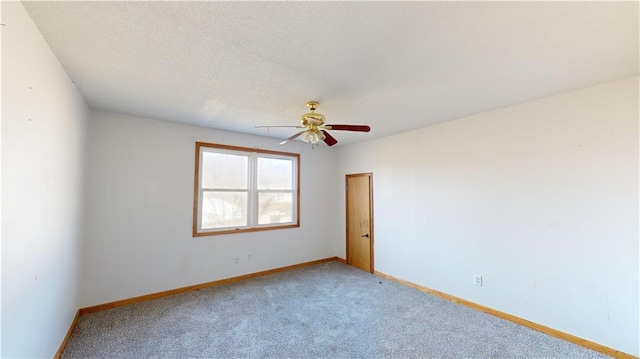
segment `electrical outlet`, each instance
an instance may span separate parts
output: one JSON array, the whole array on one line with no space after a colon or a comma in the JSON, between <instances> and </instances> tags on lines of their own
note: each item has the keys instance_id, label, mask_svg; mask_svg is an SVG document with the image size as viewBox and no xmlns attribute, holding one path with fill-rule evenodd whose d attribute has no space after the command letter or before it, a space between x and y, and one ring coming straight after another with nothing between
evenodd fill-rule
<instances>
[{"instance_id":1,"label":"electrical outlet","mask_svg":"<svg viewBox=\"0 0 640 359\"><path fill-rule=\"evenodd\" d=\"M247 261L252 261L253 259L253 254L252 252L248 252L247 255Z\"/></svg>"},{"instance_id":2,"label":"electrical outlet","mask_svg":"<svg viewBox=\"0 0 640 359\"><path fill-rule=\"evenodd\" d=\"M237 255L234 259L234 264L239 264L240 262L240 257L238 256Z\"/></svg>"},{"instance_id":3,"label":"electrical outlet","mask_svg":"<svg viewBox=\"0 0 640 359\"><path fill-rule=\"evenodd\" d=\"M481 275L474 275L474 284L478 286L483 286L483 282L482 277Z\"/></svg>"}]
</instances>

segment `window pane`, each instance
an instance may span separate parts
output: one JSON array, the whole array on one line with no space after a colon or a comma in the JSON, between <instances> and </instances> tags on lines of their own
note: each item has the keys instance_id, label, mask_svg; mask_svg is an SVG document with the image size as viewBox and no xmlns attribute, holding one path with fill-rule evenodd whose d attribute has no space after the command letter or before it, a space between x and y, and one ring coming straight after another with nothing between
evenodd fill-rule
<instances>
[{"instance_id":1,"label":"window pane","mask_svg":"<svg viewBox=\"0 0 640 359\"><path fill-rule=\"evenodd\" d=\"M213 192L209 191L203 193L202 214L201 223L202 229L208 229L245 226L247 225L247 192Z\"/></svg>"},{"instance_id":2,"label":"window pane","mask_svg":"<svg viewBox=\"0 0 640 359\"><path fill-rule=\"evenodd\" d=\"M258 170L257 175L258 189L265 189L280 190L285 189L290 191L293 187L293 161L284 159L262 158L258 158Z\"/></svg>"},{"instance_id":3,"label":"window pane","mask_svg":"<svg viewBox=\"0 0 640 359\"><path fill-rule=\"evenodd\" d=\"M233 155L220 153L213 153L204 151L202 155L203 164L202 169L202 188L231 189L247 189L248 169L248 156Z\"/></svg>"},{"instance_id":4,"label":"window pane","mask_svg":"<svg viewBox=\"0 0 640 359\"><path fill-rule=\"evenodd\" d=\"M258 223L262 225L267 224L287 223L293 221L292 211L293 212L293 193L259 193L259 204Z\"/></svg>"}]
</instances>

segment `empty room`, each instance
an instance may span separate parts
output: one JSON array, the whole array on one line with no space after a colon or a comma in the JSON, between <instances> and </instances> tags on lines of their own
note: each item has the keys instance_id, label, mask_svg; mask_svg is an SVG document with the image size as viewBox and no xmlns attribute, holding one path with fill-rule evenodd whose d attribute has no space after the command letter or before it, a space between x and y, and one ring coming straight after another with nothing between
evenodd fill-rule
<instances>
[{"instance_id":1,"label":"empty room","mask_svg":"<svg viewBox=\"0 0 640 359\"><path fill-rule=\"evenodd\" d=\"M0 357L5 358L597 358L638 358L640 354L639 244L640 2L264 2L2 1L0 10L1 56L1 226Z\"/></svg>"}]
</instances>

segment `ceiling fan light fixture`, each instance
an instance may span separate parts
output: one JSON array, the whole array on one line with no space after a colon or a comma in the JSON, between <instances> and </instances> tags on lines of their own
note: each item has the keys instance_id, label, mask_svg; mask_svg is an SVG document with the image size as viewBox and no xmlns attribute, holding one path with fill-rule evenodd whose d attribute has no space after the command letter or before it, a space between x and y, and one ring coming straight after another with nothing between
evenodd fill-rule
<instances>
[{"instance_id":1,"label":"ceiling fan light fixture","mask_svg":"<svg viewBox=\"0 0 640 359\"><path fill-rule=\"evenodd\" d=\"M306 143L309 143L313 145L317 145L320 141L324 140L325 136L320 132L316 132L311 130L306 130L308 131L304 131L301 135L301 139Z\"/></svg>"}]
</instances>

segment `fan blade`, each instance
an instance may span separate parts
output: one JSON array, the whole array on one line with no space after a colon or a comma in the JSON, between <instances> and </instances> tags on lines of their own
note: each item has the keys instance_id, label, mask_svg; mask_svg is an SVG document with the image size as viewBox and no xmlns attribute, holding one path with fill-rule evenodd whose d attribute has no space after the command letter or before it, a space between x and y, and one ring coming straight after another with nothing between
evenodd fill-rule
<instances>
[{"instance_id":1,"label":"fan blade","mask_svg":"<svg viewBox=\"0 0 640 359\"><path fill-rule=\"evenodd\" d=\"M322 130L322 132L325 136L324 141L328 146L332 146L336 144L338 141L326 131L324 130Z\"/></svg>"},{"instance_id":2,"label":"fan blade","mask_svg":"<svg viewBox=\"0 0 640 359\"><path fill-rule=\"evenodd\" d=\"M299 136L306 131L302 131L286 139L279 143L281 145L285 144L293 140Z\"/></svg>"},{"instance_id":3,"label":"fan blade","mask_svg":"<svg viewBox=\"0 0 640 359\"><path fill-rule=\"evenodd\" d=\"M370 130L370 126L366 125L348 125L336 124L334 125L328 125L324 126L326 127L332 130L355 131L364 132L369 132Z\"/></svg>"},{"instance_id":4,"label":"fan blade","mask_svg":"<svg viewBox=\"0 0 640 359\"><path fill-rule=\"evenodd\" d=\"M304 126L272 126L267 125L263 126L255 126L255 128L307 128Z\"/></svg>"}]
</instances>

